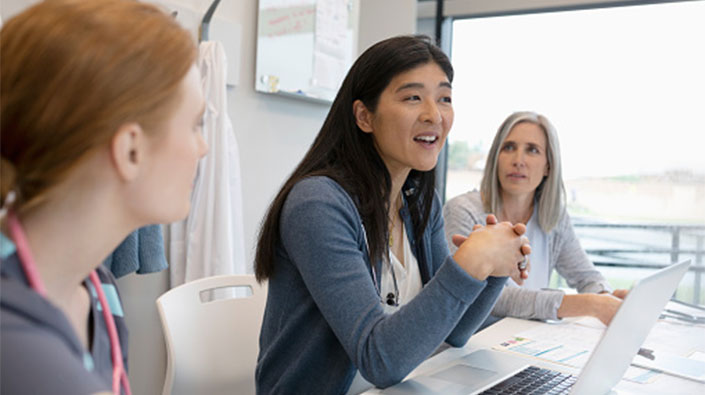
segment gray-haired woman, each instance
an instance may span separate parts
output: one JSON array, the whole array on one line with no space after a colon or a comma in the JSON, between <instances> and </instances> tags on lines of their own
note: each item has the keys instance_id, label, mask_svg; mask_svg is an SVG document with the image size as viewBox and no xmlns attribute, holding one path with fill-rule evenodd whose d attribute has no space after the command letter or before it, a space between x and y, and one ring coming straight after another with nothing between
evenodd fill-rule
<instances>
[{"instance_id":1,"label":"gray-haired woman","mask_svg":"<svg viewBox=\"0 0 705 395\"><path fill-rule=\"evenodd\" d=\"M448 241L455 234L468 235L476 224L484 224L487 213L494 213L498 220L526 224L528 237L532 244L531 271L528 279L521 285L509 280L489 318L488 324L503 316L539 319L555 319L573 316L592 315L608 325L628 291L618 289L611 293L609 285L587 256L575 234L566 208L564 187L562 179L559 143L555 129L545 116L530 112L516 112L508 117L499 128L488 155L480 191L471 191L451 199L444 207L445 229ZM561 291L547 288L553 268L580 294L568 295ZM455 247L453 243L449 243L452 252Z\"/></svg>"}]
</instances>

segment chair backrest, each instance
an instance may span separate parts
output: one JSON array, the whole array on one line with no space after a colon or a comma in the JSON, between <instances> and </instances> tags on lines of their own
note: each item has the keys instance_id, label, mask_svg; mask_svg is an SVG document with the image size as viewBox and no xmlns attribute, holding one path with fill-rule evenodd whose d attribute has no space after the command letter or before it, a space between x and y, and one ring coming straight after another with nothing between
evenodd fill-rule
<instances>
[{"instance_id":1,"label":"chair backrest","mask_svg":"<svg viewBox=\"0 0 705 395\"><path fill-rule=\"evenodd\" d=\"M161 295L156 301L164 333L167 349L167 369L163 394L255 394L254 374L259 347L259 335L266 299L266 286L260 286L252 275L220 275L197 280L178 286Z\"/></svg>"}]
</instances>

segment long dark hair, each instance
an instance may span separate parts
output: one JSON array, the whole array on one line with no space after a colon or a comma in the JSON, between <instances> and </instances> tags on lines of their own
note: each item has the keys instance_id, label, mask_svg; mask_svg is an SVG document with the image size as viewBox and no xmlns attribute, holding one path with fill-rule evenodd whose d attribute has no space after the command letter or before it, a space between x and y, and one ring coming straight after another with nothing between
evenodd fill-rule
<instances>
[{"instance_id":1,"label":"long dark hair","mask_svg":"<svg viewBox=\"0 0 705 395\"><path fill-rule=\"evenodd\" d=\"M379 42L368 49L358 58L348 73L336 97L321 129L308 152L281 189L270 206L260 229L255 261L255 274L258 281L265 280L274 274L275 251L279 238L280 215L289 192L302 179L313 176L326 176L334 180L352 196L366 229L371 262L376 262L383 257L387 250L388 236L387 226L391 180L389 173L374 144L372 134L361 131L357 125L353 111L353 101L360 100L371 112L375 112L381 94L395 76L430 62L437 63L451 82L453 78L453 69L447 56L426 36L398 36ZM406 182L414 182L415 192L406 196L413 221L415 238L420 241L429 218L434 192L434 169L427 171L411 171Z\"/></svg>"}]
</instances>

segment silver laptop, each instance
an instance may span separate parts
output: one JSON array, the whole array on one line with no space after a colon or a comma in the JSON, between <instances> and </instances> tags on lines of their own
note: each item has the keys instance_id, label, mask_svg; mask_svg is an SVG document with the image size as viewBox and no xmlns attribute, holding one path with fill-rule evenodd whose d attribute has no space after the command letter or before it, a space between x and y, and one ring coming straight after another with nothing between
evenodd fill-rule
<instances>
[{"instance_id":1,"label":"silver laptop","mask_svg":"<svg viewBox=\"0 0 705 395\"><path fill-rule=\"evenodd\" d=\"M639 281L631 290L601 338L577 379L573 377L567 380L573 386L565 391L577 395L608 394L622 377L691 263L689 259L660 270ZM524 369L530 366L529 360L498 351L488 350L478 350L467 355L438 371L406 381L386 389L382 394L477 394L509 379L518 374L525 374Z\"/></svg>"}]
</instances>

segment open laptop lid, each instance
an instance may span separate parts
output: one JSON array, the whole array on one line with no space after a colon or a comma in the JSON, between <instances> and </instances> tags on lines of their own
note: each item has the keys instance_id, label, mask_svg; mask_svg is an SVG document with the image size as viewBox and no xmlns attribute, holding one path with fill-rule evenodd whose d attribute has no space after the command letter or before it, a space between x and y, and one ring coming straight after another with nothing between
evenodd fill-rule
<instances>
[{"instance_id":1,"label":"open laptop lid","mask_svg":"<svg viewBox=\"0 0 705 395\"><path fill-rule=\"evenodd\" d=\"M619 382L668 301L671 297L690 264L690 259L660 270L638 281L630 291L585 365L572 389L571 394L580 395L606 394Z\"/></svg>"}]
</instances>

